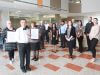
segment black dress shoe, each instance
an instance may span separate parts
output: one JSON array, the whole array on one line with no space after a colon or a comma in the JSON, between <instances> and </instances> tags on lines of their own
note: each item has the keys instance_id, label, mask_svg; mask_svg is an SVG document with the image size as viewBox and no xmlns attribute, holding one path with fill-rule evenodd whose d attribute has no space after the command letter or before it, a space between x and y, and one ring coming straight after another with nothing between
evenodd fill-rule
<instances>
[{"instance_id":1,"label":"black dress shoe","mask_svg":"<svg viewBox=\"0 0 100 75\"><path fill-rule=\"evenodd\" d=\"M81 53L83 53L83 51L78 51Z\"/></svg>"},{"instance_id":2,"label":"black dress shoe","mask_svg":"<svg viewBox=\"0 0 100 75\"><path fill-rule=\"evenodd\" d=\"M35 60L36 58L35 57L30 60Z\"/></svg>"},{"instance_id":3,"label":"black dress shoe","mask_svg":"<svg viewBox=\"0 0 100 75\"><path fill-rule=\"evenodd\" d=\"M31 71L31 68L28 66L26 66L26 70L29 71Z\"/></svg>"},{"instance_id":4,"label":"black dress shoe","mask_svg":"<svg viewBox=\"0 0 100 75\"><path fill-rule=\"evenodd\" d=\"M70 56L71 59L73 59L73 56Z\"/></svg>"},{"instance_id":5,"label":"black dress shoe","mask_svg":"<svg viewBox=\"0 0 100 75\"><path fill-rule=\"evenodd\" d=\"M34 61L38 61L39 59L40 58L36 58L35 60L34 58Z\"/></svg>"},{"instance_id":6,"label":"black dress shoe","mask_svg":"<svg viewBox=\"0 0 100 75\"><path fill-rule=\"evenodd\" d=\"M26 73L27 72L26 69L21 69L23 73Z\"/></svg>"},{"instance_id":7,"label":"black dress shoe","mask_svg":"<svg viewBox=\"0 0 100 75\"><path fill-rule=\"evenodd\" d=\"M85 51L89 51L91 50L87 50Z\"/></svg>"},{"instance_id":8,"label":"black dress shoe","mask_svg":"<svg viewBox=\"0 0 100 75\"><path fill-rule=\"evenodd\" d=\"M62 48L62 46L59 47Z\"/></svg>"},{"instance_id":9,"label":"black dress shoe","mask_svg":"<svg viewBox=\"0 0 100 75\"><path fill-rule=\"evenodd\" d=\"M40 49L46 49L44 47Z\"/></svg>"}]
</instances>

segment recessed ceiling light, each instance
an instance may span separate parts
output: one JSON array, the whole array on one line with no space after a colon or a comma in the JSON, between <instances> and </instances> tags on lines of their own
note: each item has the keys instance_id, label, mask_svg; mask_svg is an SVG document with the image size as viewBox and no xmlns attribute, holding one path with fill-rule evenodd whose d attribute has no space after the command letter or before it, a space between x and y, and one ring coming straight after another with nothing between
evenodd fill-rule
<instances>
[{"instance_id":1,"label":"recessed ceiling light","mask_svg":"<svg viewBox=\"0 0 100 75\"><path fill-rule=\"evenodd\" d=\"M81 0L69 0L69 3L81 3Z\"/></svg>"},{"instance_id":2,"label":"recessed ceiling light","mask_svg":"<svg viewBox=\"0 0 100 75\"><path fill-rule=\"evenodd\" d=\"M17 11L19 13L22 11Z\"/></svg>"},{"instance_id":3,"label":"recessed ceiling light","mask_svg":"<svg viewBox=\"0 0 100 75\"><path fill-rule=\"evenodd\" d=\"M80 3L80 1L76 1L75 3Z\"/></svg>"},{"instance_id":4,"label":"recessed ceiling light","mask_svg":"<svg viewBox=\"0 0 100 75\"><path fill-rule=\"evenodd\" d=\"M15 12L16 14L21 13L21 11L17 11Z\"/></svg>"}]
</instances>

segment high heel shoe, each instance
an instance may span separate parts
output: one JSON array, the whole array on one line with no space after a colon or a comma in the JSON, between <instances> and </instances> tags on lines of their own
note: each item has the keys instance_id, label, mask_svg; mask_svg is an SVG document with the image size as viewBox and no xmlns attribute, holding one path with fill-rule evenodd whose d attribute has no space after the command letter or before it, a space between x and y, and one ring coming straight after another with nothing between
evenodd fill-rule
<instances>
[{"instance_id":1,"label":"high heel shoe","mask_svg":"<svg viewBox=\"0 0 100 75\"><path fill-rule=\"evenodd\" d=\"M37 58L35 57L34 57L30 60L35 60Z\"/></svg>"},{"instance_id":2,"label":"high heel shoe","mask_svg":"<svg viewBox=\"0 0 100 75\"><path fill-rule=\"evenodd\" d=\"M40 58L36 58L35 60L34 58L34 61L38 61L39 59Z\"/></svg>"},{"instance_id":3,"label":"high heel shoe","mask_svg":"<svg viewBox=\"0 0 100 75\"><path fill-rule=\"evenodd\" d=\"M54 51L53 49L52 52L57 53L57 50Z\"/></svg>"}]
</instances>

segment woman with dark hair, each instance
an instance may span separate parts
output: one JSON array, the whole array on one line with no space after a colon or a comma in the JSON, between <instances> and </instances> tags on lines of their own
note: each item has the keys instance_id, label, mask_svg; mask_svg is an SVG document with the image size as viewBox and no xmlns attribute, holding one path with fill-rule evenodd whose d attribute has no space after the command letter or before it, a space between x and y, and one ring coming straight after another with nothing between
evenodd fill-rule
<instances>
[{"instance_id":1,"label":"woman with dark hair","mask_svg":"<svg viewBox=\"0 0 100 75\"><path fill-rule=\"evenodd\" d=\"M54 44L54 50L51 51L54 52L56 53L57 52L56 47L56 46L58 43L58 31L55 23L53 23L51 29L51 42L53 46Z\"/></svg>"},{"instance_id":2,"label":"woman with dark hair","mask_svg":"<svg viewBox=\"0 0 100 75\"><path fill-rule=\"evenodd\" d=\"M97 44L100 37L100 26L98 24L98 20L99 19L95 18L93 20L94 25L93 25L89 34L90 42L91 42L90 45L90 49L92 53L92 57L93 57L91 60L91 62L94 62L96 58L96 49L95 48Z\"/></svg>"},{"instance_id":3,"label":"woman with dark hair","mask_svg":"<svg viewBox=\"0 0 100 75\"><path fill-rule=\"evenodd\" d=\"M81 19L80 21L79 19L78 24L76 32L76 35L78 40L79 48L79 52L82 53L83 51L83 27Z\"/></svg>"},{"instance_id":4,"label":"woman with dark hair","mask_svg":"<svg viewBox=\"0 0 100 75\"><path fill-rule=\"evenodd\" d=\"M40 38L36 39L31 39L31 50L35 51L34 52L34 58L33 56L32 60L37 61L38 61L39 57L40 44ZM32 22L31 25L31 29L38 29L36 23L37 22Z\"/></svg>"},{"instance_id":5,"label":"woman with dark hair","mask_svg":"<svg viewBox=\"0 0 100 75\"><path fill-rule=\"evenodd\" d=\"M69 50L69 52L70 56L68 57L73 58L73 53L74 43L76 36L75 27L73 27L72 22L73 21L68 21L68 26L65 34L65 38L66 38Z\"/></svg>"}]
</instances>

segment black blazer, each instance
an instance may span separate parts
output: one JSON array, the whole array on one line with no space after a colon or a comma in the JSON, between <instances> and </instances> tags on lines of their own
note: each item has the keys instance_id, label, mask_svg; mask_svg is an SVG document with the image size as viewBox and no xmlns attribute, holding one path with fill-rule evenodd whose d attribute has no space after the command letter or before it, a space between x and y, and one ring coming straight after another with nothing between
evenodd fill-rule
<instances>
[{"instance_id":1,"label":"black blazer","mask_svg":"<svg viewBox=\"0 0 100 75\"><path fill-rule=\"evenodd\" d=\"M16 31L16 29L14 27L13 30L9 30L6 26L5 30L4 28L2 34L3 40L3 44L5 42L5 38L7 38L7 31Z\"/></svg>"},{"instance_id":2,"label":"black blazer","mask_svg":"<svg viewBox=\"0 0 100 75\"><path fill-rule=\"evenodd\" d=\"M92 27L93 26L93 22L88 22L85 27L85 34L89 34Z\"/></svg>"},{"instance_id":3,"label":"black blazer","mask_svg":"<svg viewBox=\"0 0 100 75\"><path fill-rule=\"evenodd\" d=\"M45 26L43 25L39 25L39 27L38 28L40 29L40 33L42 34L43 37L45 34Z\"/></svg>"},{"instance_id":4,"label":"black blazer","mask_svg":"<svg viewBox=\"0 0 100 75\"><path fill-rule=\"evenodd\" d=\"M73 38L76 38L76 31L74 26L72 26L70 34L70 37L73 36ZM65 34L66 36L67 34L67 29Z\"/></svg>"}]
</instances>

